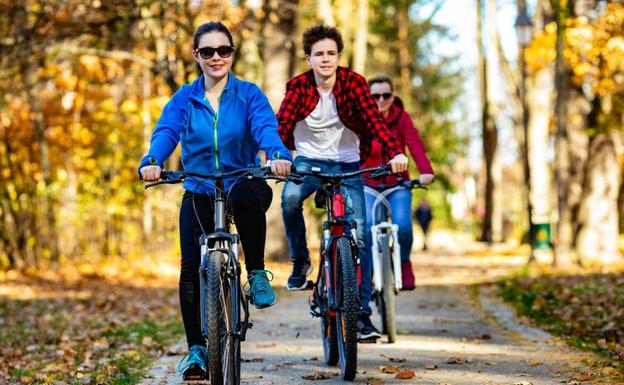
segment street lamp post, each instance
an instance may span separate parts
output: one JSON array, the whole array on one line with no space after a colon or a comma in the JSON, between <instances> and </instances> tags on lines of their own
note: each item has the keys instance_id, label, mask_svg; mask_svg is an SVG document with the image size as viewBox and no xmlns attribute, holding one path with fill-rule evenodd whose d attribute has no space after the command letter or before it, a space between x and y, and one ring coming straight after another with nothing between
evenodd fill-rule
<instances>
[{"instance_id":1,"label":"street lamp post","mask_svg":"<svg viewBox=\"0 0 624 385\"><path fill-rule=\"evenodd\" d=\"M523 133L523 138L522 151L524 175L526 190L526 196L529 232L529 241L531 248L530 262L534 259L533 251L535 240L534 228L532 216L531 191L531 180L528 145L529 137L528 133L529 129L529 117L526 96L526 65L524 55L525 49L531 41L532 29L532 23L527 14L526 3L523 1L518 1L518 13L515 24L519 46L519 64L520 74L519 95L521 107L521 114Z\"/></svg>"}]
</instances>

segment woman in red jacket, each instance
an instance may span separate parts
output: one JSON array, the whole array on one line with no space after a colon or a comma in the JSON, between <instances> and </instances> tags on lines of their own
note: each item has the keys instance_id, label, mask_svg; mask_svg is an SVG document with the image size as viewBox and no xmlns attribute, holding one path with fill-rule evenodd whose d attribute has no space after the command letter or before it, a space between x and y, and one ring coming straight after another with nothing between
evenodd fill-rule
<instances>
[{"instance_id":1,"label":"woman in red jacket","mask_svg":"<svg viewBox=\"0 0 624 385\"><path fill-rule=\"evenodd\" d=\"M405 147L408 148L418 168L420 182L425 186L434 180L434 173L419 134L407 112L403 108L402 103L399 98L394 96L391 78L387 76L378 76L369 80L368 84L372 95L385 119L386 124L393 135L399 143L400 149L405 154ZM411 207L412 195L409 189L398 189L390 194L387 198L390 204L392 212L392 221L399 226L399 239L401 254L403 290L414 290L415 282L410 257L413 239L411 216ZM384 147L374 139L371 153L361 168L372 167L387 163L389 154L385 154ZM364 179L367 185L378 190L380 183L392 187L397 181L397 177L391 176L380 180ZM367 193L365 197L367 209L367 230L372 224L372 207L375 197ZM406 171L400 174L405 181L410 179L410 174Z\"/></svg>"}]
</instances>

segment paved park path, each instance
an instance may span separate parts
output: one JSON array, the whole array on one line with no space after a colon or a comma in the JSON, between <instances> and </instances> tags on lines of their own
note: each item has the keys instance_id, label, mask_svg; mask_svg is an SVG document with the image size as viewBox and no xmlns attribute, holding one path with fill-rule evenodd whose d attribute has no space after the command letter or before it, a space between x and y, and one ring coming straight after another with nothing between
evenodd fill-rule
<instances>
[{"instance_id":1,"label":"paved park path","mask_svg":"<svg viewBox=\"0 0 624 385\"><path fill-rule=\"evenodd\" d=\"M401 292L397 299L399 335L395 344L388 344L382 339L380 343L359 345L358 373L354 384L492 385L619 384L614 380L601 378L583 363L593 360L592 356L577 352L542 332L522 325L509 309L498 300L492 286L486 283L524 263L522 257L506 256L501 246L501 256L491 250L484 256L484 246L442 235L432 241L434 248L427 253L415 252L414 257L418 286L414 292ZM307 312L307 292L289 292L279 288L277 305L265 310L252 312L254 326L242 348L244 362L242 366L243 383L256 385L303 384L340 384L339 368L324 366L318 319L312 319ZM172 349L172 355L164 357L156 363L150 375L141 385L174 385L182 382L173 369L184 347L182 343ZM383 366L388 371L410 369L416 375L410 379L396 379L394 373L383 373ZM312 381L303 377L328 374L328 379ZM380 325L379 317L375 314L374 323Z\"/></svg>"}]
</instances>

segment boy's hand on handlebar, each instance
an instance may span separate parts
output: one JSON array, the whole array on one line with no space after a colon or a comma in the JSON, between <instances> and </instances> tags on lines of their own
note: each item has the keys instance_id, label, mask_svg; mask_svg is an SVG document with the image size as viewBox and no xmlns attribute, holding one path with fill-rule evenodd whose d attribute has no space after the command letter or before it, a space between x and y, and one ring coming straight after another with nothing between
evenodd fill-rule
<instances>
[{"instance_id":1,"label":"boy's hand on handlebar","mask_svg":"<svg viewBox=\"0 0 624 385\"><path fill-rule=\"evenodd\" d=\"M391 169L393 173L399 173L403 172L407 170L408 162L408 158L403 154L398 154L390 161Z\"/></svg>"},{"instance_id":2,"label":"boy's hand on handlebar","mask_svg":"<svg viewBox=\"0 0 624 385\"><path fill-rule=\"evenodd\" d=\"M421 185L428 185L432 183L434 179L434 175L432 174L427 173L425 174L420 174L419 177L419 181Z\"/></svg>"},{"instance_id":3,"label":"boy's hand on handlebar","mask_svg":"<svg viewBox=\"0 0 624 385\"><path fill-rule=\"evenodd\" d=\"M292 166L291 162L287 160L272 160L270 164L272 174L278 176L286 177L290 174Z\"/></svg>"},{"instance_id":4,"label":"boy's hand on handlebar","mask_svg":"<svg viewBox=\"0 0 624 385\"><path fill-rule=\"evenodd\" d=\"M149 165L141 168L140 171L143 180L148 182L155 181L159 180L159 179L161 175L161 167L156 165Z\"/></svg>"}]
</instances>

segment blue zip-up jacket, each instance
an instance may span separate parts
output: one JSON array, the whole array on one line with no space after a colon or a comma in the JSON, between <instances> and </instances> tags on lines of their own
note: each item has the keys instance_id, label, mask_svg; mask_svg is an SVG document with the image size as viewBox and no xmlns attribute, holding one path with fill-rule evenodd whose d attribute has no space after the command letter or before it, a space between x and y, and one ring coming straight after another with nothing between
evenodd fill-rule
<instances>
[{"instance_id":1,"label":"blue zip-up jacket","mask_svg":"<svg viewBox=\"0 0 624 385\"><path fill-rule=\"evenodd\" d=\"M219 111L217 115L205 98L204 74L190 84L185 84L176 92L165 106L152 134L149 151L142 160L139 169L145 165L156 164L162 167L164 161L174 150L178 142L181 142L182 164L186 171L213 175L216 171L227 172L258 164L257 150L263 149L269 159L284 159L292 162L291 155L282 142L277 132L277 120L266 97L255 84L240 80L228 72L228 79L219 101ZM212 181L202 181L188 177L183 184L186 190L207 194L214 193L214 185ZM229 190L235 178L226 178L224 189Z\"/></svg>"}]
</instances>

